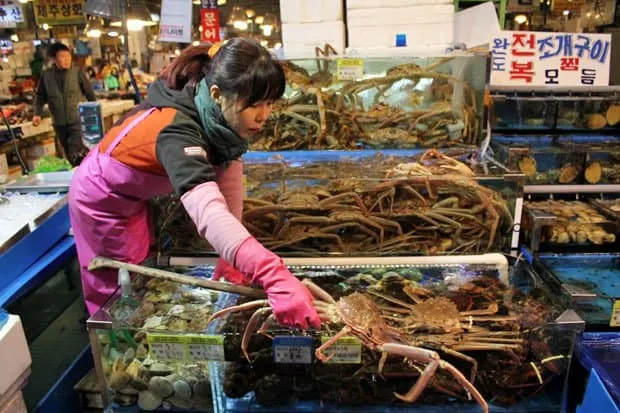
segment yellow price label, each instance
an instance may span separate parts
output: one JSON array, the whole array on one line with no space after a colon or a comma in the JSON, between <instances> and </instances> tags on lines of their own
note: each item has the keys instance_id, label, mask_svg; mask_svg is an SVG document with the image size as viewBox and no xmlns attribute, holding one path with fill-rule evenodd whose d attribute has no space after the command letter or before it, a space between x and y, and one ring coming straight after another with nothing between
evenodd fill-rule
<instances>
[{"instance_id":1,"label":"yellow price label","mask_svg":"<svg viewBox=\"0 0 620 413\"><path fill-rule=\"evenodd\" d=\"M183 361L187 360L187 350L186 352L187 345L184 337L179 335L155 334L147 334L147 340L151 357L158 360Z\"/></svg>"},{"instance_id":2,"label":"yellow price label","mask_svg":"<svg viewBox=\"0 0 620 413\"><path fill-rule=\"evenodd\" d=\"M188 348L188 356L190 361L199 361L212 360L223 361L225 360L224 351L224 337L220 335L191 335L186 337Z\"/></svg>"},{"instance_id":3,"label":"yellow price label","mask_svg":"<svg viewBox=\"0 0 620 413\"><path fill-rule=\"evenodd\" d=\"M613 327L620 327L620 300L614 300L614 302L611 316L610 321L610 326Z\"/></svg>"},{"instance_id":4,"label":"yellow price label","mask_svg":"<svg viewBox=\"0 0 620 413\"><path fill-rule=\"evenodd\" d=\"M364 61L361 59L339 58L337 61L337 80L356 80L362 78L364 73Z\"/></svg>"},{"instance_id":5,"label":"yellow price label","mask_svg":"<svg viewBox=\"0 0 620 413\"><path fill-rule=\"evenodd\" d=\"M326 356L331 357L328 362L330 364L361 364L361 352L362 352L360 340L352 336L348 336L346 337L342 337L324 351ZM326 342L331 338L322 336L321 341L323 345Z\"/></svg>"}]
</instances>

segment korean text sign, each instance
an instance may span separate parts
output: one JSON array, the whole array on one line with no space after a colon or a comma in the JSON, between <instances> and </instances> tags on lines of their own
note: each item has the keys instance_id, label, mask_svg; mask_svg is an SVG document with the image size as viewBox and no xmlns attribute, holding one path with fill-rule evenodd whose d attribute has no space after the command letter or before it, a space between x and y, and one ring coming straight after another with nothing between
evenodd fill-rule
<instances>
[{"instance_id":1,"label":"korean text sign","mask_svg":"<svg viewBox=\"0 0 620 413\"><path fill-rule=\"evenodd\" d=\"M18 2L18 0L0 0L0 28L12 27L16 27L17 23L24 23L24 18L23 11L21 6Z\"/></svg>"},{"instance_id":2,"label":"korean text sign","mask_svg":"<svg viewBox=\"0 0 620 413\"><path fill-rule=\"evenodd\" d=\"M490 43L491 53L491 85L516 86L579 86L583 87L598 86L608 86L609 80L611 45L611 35L607 34L528 32L502 31L500 35L493 38Z\"/></svg>"},{"instance_id":3,"label":"korean text sign","mask_svg":"<svg viewBox=\"0 0 620 413\"><path fill-rule=\"evenodd\" d=\"M41 25L46 23L50 25L61 25L80 24L85 22L85 15L83 10L84 0L34 0L34 12L37 24Z\"/></svg>"},{"instance_id":4,"label":"korean text sign","mask_svg":"<svg viewBox=\"0 0 620 413\"><path fill-rule=\"evenodd\" d=\"M200 11L201 24L202 28L201 37L201 42L215 43L220 41L220 23L219 10L216 8L201 8Z\"/></svg>"},{"instance_id":5,"label":"korean text sign","mask_svg":"<svg viewBox=\"0 0 620 413\"><path fill-rule=\"evenodd\" d=\"M162 0L161 15L159 38L159 42L174 42L191 43L192 2L185 0Z\"/></svg>"}]
</instances>

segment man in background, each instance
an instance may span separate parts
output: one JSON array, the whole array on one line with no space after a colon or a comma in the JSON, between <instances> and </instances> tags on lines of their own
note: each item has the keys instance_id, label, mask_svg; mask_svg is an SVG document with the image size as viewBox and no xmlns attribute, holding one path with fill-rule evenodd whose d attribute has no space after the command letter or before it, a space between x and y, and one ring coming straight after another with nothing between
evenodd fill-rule
<instances>
[{"instance_id":1,"label":"man in background","mask_svg":"<svg viewBox=\"0 0 620 413\"><path fill-rule=\"evenodd\" d=\"M89 151L82 142L82 136L78 110L78 104L82 99L82 95L89 101L95 101L96 98L91 85L84 73L77 67L71 66L72 58L70 50L67 46L61 43L54 43L48 50L48 56L52 61L52 67L42 72L37 88L34 105L33 126L39 126L44 104L48 104L52 117L55 133L62 147L66 159L74 166L78 166Z\"/></svg>"}]
</instances>

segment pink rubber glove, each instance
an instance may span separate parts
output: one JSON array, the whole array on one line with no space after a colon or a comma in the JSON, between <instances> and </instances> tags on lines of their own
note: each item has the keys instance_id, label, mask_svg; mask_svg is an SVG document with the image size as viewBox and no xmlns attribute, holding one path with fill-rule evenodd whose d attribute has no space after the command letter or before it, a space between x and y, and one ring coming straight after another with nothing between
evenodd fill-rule
<instances>
[{"instance_id":1,"label":"pink rubber glove","mask_svg":"<svg viewBox=\"0 0 620 413\"><path fill-rule=\"evenodd\" d=\"M251 285L250 281L247 277L237 270L230 264L224 260L220 258L217 263L215 269L213 279L215 280L219 280L222 278L231 283L241 285Z\"/></svg>"},{"instance_id":2,"label":"pink rubber glove","mask_svg":"<svg viewBox=\"0 0 620 413\"><path fill-rule=\"evenodd\" d=\"M234 160L226 167L215 167L216 182L225 199L231 213L240 221L242 218L244 191L243 182L243 162L240 160Z\"/></svg>"},{"instance_id":3,"label":"pink rubber glove","mask_svg":"<svg viewBox=\"0 0 620 413\"><path fill-rule=\"evenodd\" d=\"M289 326L295 326L305 330L311 327L320 329L321 321L314 307L312 295L300 281L292 275L278 256L264 247L254 237L248 237L238 248L235 260L235 266L243 273L250 274L252 283L261 285L267 294L269 302L278 323Z\"/></svg>"}]
</instances>

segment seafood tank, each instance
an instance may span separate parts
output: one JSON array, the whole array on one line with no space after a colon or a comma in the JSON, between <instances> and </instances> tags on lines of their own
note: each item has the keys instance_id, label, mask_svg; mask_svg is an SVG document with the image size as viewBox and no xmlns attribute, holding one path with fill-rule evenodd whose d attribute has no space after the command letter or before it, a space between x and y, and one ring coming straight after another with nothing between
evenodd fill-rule
<instances>
[{"instance_id":1,"label":"seafood tank","mask_svg":"<svg viewBox=\"0 0 620 413\"><path fill-rule=\"evenodd\" d=\"M309 149L368 149L476 146L482 135L483 98L486 76L486 59L484 55L464 54L445 57L413 58L365 58L355 59L325 58L282 61L287 85L284 97L276 106L265 126L250 144L252 150L271 151Z\"/></svg>"},{"instance_id":2,"label":"seafood tank","mask_svg":"<svg viewBox=\"0 0 620 413\"><path fill-rule=\"evenodd\" d=\"M572 312L565 312L565 304L545 285L527 262L519 260L510 267L479 264L411 264L404 258L367 258L362 264L352 259L309 259L307 264L298 261L289 268L320 298L317 308L323 320L320 332L301 332L274 326L269 311L241 296L225 294L229 301L223 315L216 314L216 332L223 336L225 361L210 366L216 412L289 411L361 412L371 408L383 411L453 412L480 412L487 402L491 412L564 412L565 382L576 334L583 329L583 321ZM431 364L435 357L442 359L437 370ZM244 310L229 307L243 304Z\"/></svg>"},{"instance_id":3,"label":"seafood tank","mask_svg":"<svg viewBox=\"0 0 620 413\"><path fill-rule=\"evenodd\" d=\"M612 216L606 211L598 207L599 201L574 201L559 199L554 200L526 201L524 206L523 233L533 252L541 251L564 252L568 251L581 252L595 252L618 251L620 231L620 222L616 216Z\"/></svg>"},{"instance_id":4,"label":"seafood tank","mask_svg":"<svg viewBox=\"0 0 620 413\"><path fill-rule=\"evenodd\" d=\"M572 90L565 88L550 88L522 89L511 87L496 87L491 88L492 109L491 114L491 128L497 132L519 132L528 131L538 133L543 130L549 133L575 133L579 132L590 133L594 131L598 133L617 134L620 129L620 88L615 86L590 88L585 91Z\"/></svg>"},{"instance_id":5,"label":"seafood tank","mask_svg":"<svg viewBox=\"0 0 620 413\"><path fill-rule=\"evenodd\" d=\"M576 334L583 329L583 320L568 310L556 292L543 282L527 261L496 254L475 256L445 257L311 258L284 259L289 269L318 297L317 309L323 320L320 331L301 331L276 326L262 300L250 305L251 298L233 293L219 293L144 275L135 275L131 291L120 289L88 323L97 376L106 390L107 406L136 406L145 411L179 410L226 412L309 410L355 412L371 407L389 411L446 412L450 411L479 412L487 402L491 412L562 412L566 379ZM213 266L165 267L166 274L183 274L200 279L212 277ZM237 311L237 304L244 304L245 311Z\"/></svg>"},{"instance_id":6,"label":"seafood tank","mask_svg":"<svg viewBox=\"0 0 620 413\"><path fill-rule=\"evenodd\" d=\"M620 184L620 139L616 136L594 135L564 135L560 136L546 135L514 136L506 135L495 135L491 144L494 157L510 170L522 172L525 176L525 184Z\"/></svg>"},{"instance_id":7,"label":"seafood tank","mask_svg":"<svg viewBox=\"0 0 620 413\"><path fill-rule=\"evenodd\" d=\"M210 412L213 406L210 375L207 361L198 353L185 353L181 347L186 340L193 340L198 346L212 339L205 334L209 317L213 314L219 294L202 288L192 287L165 280L136 276L132 282L132 289L130 293L118 291L87 323L100 388L104 389L104 397L108 405L120 407L136 406L144 411L163 410L196 410ZM197 277L211 277L212 269L197 268L184 271L187 275Z\"/></svg>"},{"instance_id":8,"label":"seafood tank","mask_svg":"<svg viewBox=\"0 0 620 413\"><path fill-rule=\"evenodd\" d=\"M616 302L620 302L620 254L616 253L608 254L576 254L572 255L556 254L539 254L535 260L535 267L538 273L549 283L562 292L566 302L573 308L586 323L586 329L592 331L603 331L620 327L620 319Z\"/></svg>"},{"instance_id":9,"label":"seafood tank","mask_svg":"<svg viewBox=\"0 0 620 413\"><path fill-rule=\"evenodd\" d=\"M285 256L376 255L411 255L466 254L499 251L509 246L513 235L513 216L520 216L515 200L521 193L519 175L509 174L496 163L474 162L468 150L450 149L450 157L435 150L418 151L297 151L274 153L250 152L245 157L246 196L244 202L243 223L256 238L273 251ZM200 238L180 202L173 197L165 197L155 201L153 210L159 252L169 255L207 254L213 249Z\"/></svg>"}]
</instances>

